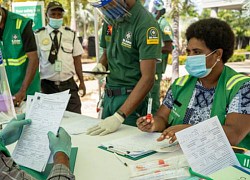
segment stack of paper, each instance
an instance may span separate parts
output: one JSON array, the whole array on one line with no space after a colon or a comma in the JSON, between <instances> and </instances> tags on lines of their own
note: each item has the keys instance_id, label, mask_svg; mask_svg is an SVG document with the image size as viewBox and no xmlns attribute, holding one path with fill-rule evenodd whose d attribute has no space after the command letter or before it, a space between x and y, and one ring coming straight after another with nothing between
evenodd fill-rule
<instances>
[{"instance_id":1,"label":"stack of paper","mask_svg":"<svg viewBox=\"0 0 250 180\"><path fill-rule=\"evenodd\" d=\"M135 135L130 136L120 139L110 141L103 143L101 145L111 151L115 152L122 155L127 155L134 158L150 153L154 151L163 151L163 149L167 152L172 152L176 150L180 149L178 144L177 143L171 144L170 145L168 140L166 140L159 142L155 140L160 137L161 133L150 133L142 132L142 133Z\"/></svg>"},{"instance_id":2,"label":"stack of paper","mask_svg":"<svg viewBox=\"0 0 250 180\"><path fill-rule=\"evenodd\" d=\"M137 164L129 165L131 176L130 180L146 180L146 179L150 180L154 180L171 179L189 177L188 164L184 155L179 155L181 156L177 156L164 159L159 159L146 162L142 162Z\"/></svg>"},{"instance_id":3,"label":"stack of paper","mask_svg":"<svg viewBox=\"0 0 250 180\"><path fill-rule=\"evenodd\" d=\"M88 128L95 126L93 125L97 125L101 120L101 119L91 117L83 115L70 112L66 111L65 111L64 115L64 119L66 120L70 118L70 121L67 122L67 126L65 126L65 129L69 134L74 135L80 134L82 133L86 133Z\"/></svg>"},{"instance_id":4,"label":"stack of paper","mask_svg":"<svg viewBox=\"0 0 250 180\"><path fill-rule=\"evenodd\" d=\"M29 101L33 103L27 105L26 114L26 119L32 119L32 124L24 127L22 134L13 152L12 156L16 163L23 166L33 169L40 172L44 170L50 156L49 141L47 135L48 132L51 131L55 134L57 133L62 118L70 97L69 91L64 91L66 92L46 95L48 94L36 93L32 101Z\"/></svg>"}]
</instances>

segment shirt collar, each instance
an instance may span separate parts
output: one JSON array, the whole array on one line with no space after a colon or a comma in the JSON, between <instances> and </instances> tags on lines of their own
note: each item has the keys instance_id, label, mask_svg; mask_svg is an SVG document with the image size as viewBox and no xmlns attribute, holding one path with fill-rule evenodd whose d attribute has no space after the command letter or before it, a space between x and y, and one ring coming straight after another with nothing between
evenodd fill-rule
<instances>
[{"instance_id":1,"label":"shirt collar","mask_svg":"<svg viewBox=\"0 0 250 180\"><path fill-rule=\"evenodd\" d=\"M54 30L55 30L55 29L48 25L47 26L47 30L49 34ZM60 32L62 32L63 26L62 26L57 30Z\"/></svg>"},{"instance_id":2,"label":"shirt collar","mask_svg":"<svg viewBox=\"0 0 250 180\"><path fill-rule=\"evenodd\" d=\"M142 6L139 0L136 0L136 2L132 8L131 8L129 12L131 14L125 18L125 20L131 23L133 23L138 15L138 13L136 12L138 12L141 7L142 9Z\"/></svg>"}]
</instances>

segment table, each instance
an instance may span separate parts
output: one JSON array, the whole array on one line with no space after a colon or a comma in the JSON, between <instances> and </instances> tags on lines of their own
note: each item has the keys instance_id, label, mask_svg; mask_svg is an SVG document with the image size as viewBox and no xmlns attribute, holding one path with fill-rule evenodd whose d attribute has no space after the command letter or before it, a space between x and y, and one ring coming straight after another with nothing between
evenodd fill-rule
<instances>
[{"instance_id":1,"label":"table","mask_svg":"<svg viewBox=\"0 0 250 180\"><path fill-rule=\"evenodd\" d=\"M103 142L124 137L125 136L136 134L142 132L138 128L126 125L122 125L119 130L113 133L109 134L105 136L91 136L83 134L77 135L72 135L72 145L78 147L78 151L74 174L75 174L77 180L118 180L116 179L123 180L128 180L130 176L130 172L128 167L125 166L111 153L97 147ZM157 153L147 157L141 159L137 161L134 161L120 156L121 159L128 164L134 164L138 162L141 162L153 159L165 158L182 154L182 151L171 153ZM61 126L63 127L67 126L67 122L69 122L70 118L66 119L63 119ZM71 117L75 116L73 112Z\"/></svg>"},{"instance_id":2,"label":"table","mask_svg":"<svg viewBox=\"0 0 250 180\"><path fill-rule=\"evenodd\" d=\"M103 150L97 147L103 142L109 141L115 139L121 138L126 136L131 135L137 134L141 132L138 128L130 126L125 125L121 125L120 129L113 133L109 134L105 136L91 136L84 134L75 135L71 135L72 143L72 147L78 147L78 151L75 166L74 174L77 180L128 180L130 176L130 172L128 167L123 164L115 157L113 153ZM136 161L131 160L120 156L121 159L128 164L136 164L137 162L141 162L161 158L165 158L182 154L181 150L173 153L157 153L146 157ZM76 117L80 115L75 113L70 112L66 112L67 119L64 115L61 126L66 128L70 121L74 120L75 116ZM15 146L15 142L7 147L10 152L12 152ZM82 115L82 120L88 117L83 115Z\"/></svg>"}]
</instances>

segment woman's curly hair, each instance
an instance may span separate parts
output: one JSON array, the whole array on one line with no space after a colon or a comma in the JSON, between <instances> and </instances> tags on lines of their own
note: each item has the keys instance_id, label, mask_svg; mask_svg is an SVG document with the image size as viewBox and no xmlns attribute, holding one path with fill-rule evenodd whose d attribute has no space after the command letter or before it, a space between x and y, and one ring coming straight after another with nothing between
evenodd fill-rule
<instances>
[{"instance_id":1,"label":"woman's curly hair","mask_svg":"<svg viewBox=\"0 0 250 180\"><path fill-rule=\"evenodd\" d=\"M196 22L192 24L188 27L186 31L186 37L188 42L191 38L196 38L205 42L205 45L212 51L220 48L223 49L223 53L222 57L223 63L226 63L228 60L233 54L235 42L235 37L233 32L230 26L224 21L214 18L211 18L207 19L203 19Z\"/></svg>"}]
</instances>

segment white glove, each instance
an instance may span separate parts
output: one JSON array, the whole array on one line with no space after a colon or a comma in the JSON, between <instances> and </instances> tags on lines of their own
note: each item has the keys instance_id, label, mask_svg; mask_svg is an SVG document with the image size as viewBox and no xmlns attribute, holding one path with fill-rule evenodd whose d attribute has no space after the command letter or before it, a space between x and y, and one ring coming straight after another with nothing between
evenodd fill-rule
<instances>
[{"instance_id":1,"label":"white glove","mask_svg":"<svg viewBox=\"0 0 250 180\"><path fill-rule=\"evenodd\" d=\"M123 123L124 119L123 117L116 112L115 114L106 118L97 125L94 126L88 129L86 134L93 136L96 135L101 135L101 136L114 132L119 129L120 125Z\"/></svg>"},{"instance_id":2,"label":"white glove","mask_svg":"<svg viewBox=\"0 0 250 180\"><path fill-rule=\"evenodd\" d=\"M105 65L104 67L101 63L97 63L97 64L93 69L92 71L95 72L106 72L106 70ZM99 80L103 79L106 75L104 74L98 74L94 76L96 77L95 78Z\"/></svg>"}]
</instances>

